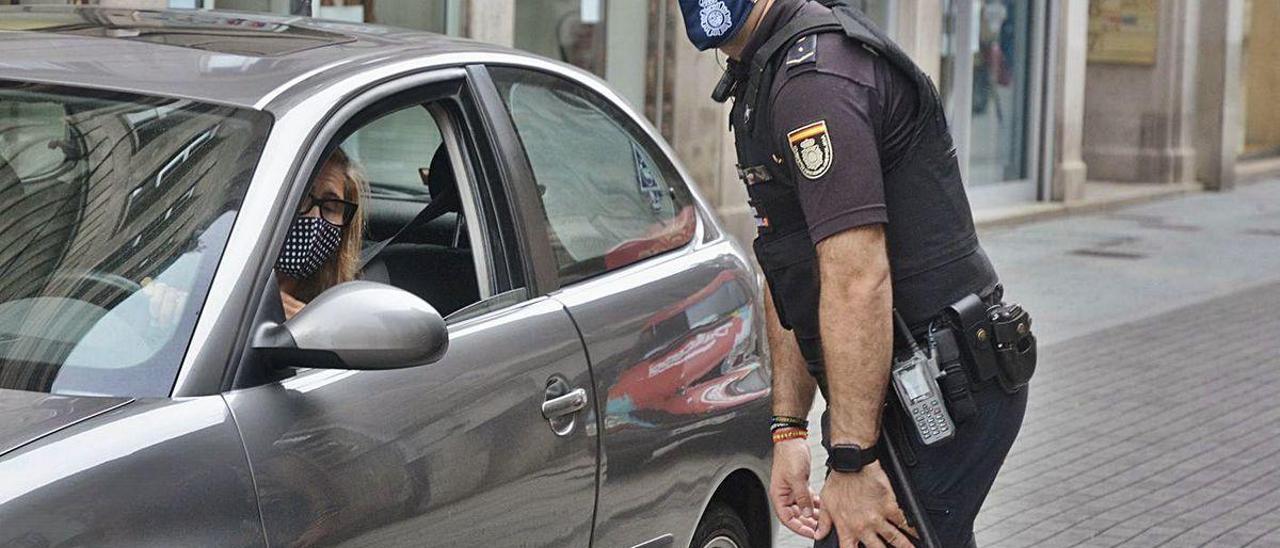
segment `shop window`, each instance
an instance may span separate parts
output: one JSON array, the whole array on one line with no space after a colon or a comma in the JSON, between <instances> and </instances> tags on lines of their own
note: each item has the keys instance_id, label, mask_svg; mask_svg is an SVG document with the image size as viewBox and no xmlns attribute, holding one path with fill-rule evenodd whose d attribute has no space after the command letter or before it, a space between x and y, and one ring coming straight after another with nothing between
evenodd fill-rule
<instances>
[{"instance_id":1,"label":"shop window","mask_svg":"<svg viewBox=\"0 0 1280 548\"><path fill-rule=\"evenodd\" d=\"M449 0L313 0L315 17L356 22L388 25L440 33L447 33L446 18Z\"/></svg>"}]
</instances>

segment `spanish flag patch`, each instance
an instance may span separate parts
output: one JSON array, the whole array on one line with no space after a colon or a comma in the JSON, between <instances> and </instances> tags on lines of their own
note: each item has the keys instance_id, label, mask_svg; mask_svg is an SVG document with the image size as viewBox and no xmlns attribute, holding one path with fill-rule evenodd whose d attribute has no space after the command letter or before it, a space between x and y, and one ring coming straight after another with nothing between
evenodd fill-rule
<instances>
[{"instance_id":1,"label":"spanish flag patch","mask_svg":"<svg viewBox=\"0 0 1280 548\"><path fill-rule=\"evenodd\" d=\"M818 179L827 172L833 161L833 151L825 120L821 120L793 130L787 134L789 144L794 156L797 167L803 176L809 179Z\"/></svg>"}]
</instances>

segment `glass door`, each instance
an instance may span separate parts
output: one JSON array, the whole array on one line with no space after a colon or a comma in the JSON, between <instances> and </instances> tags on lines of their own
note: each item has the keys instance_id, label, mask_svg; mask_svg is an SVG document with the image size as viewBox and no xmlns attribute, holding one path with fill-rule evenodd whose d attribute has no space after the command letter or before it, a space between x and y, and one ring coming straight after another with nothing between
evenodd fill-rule
<instances>
[{"instance_id":1,"label":"glass door","mask_svg":"<svg viewBox=\"0 0 1280 548\"><path fill-rule=\"evenodd\" d=\"M1018 0L944 0L943 66L940 84L966 184L975 209L1036 200L1041 134L1041 97L1043 84L1044 32L1047 13L1043 2L1025 2Z\"/></svg>"}]
</instances>

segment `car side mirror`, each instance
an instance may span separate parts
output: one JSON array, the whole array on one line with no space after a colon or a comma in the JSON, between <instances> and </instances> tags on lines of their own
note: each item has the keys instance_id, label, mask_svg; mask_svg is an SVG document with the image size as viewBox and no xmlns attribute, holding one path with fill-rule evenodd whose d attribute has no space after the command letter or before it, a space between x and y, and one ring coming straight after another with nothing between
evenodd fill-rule
<instances>
[{"instance_id":1,"label":"car side mirror","mask_svg":"<svg viewBox=\"0 0 1280 548\"><path fill-rule=\"evenodd\" d=\"M253 347L267 354L274 363L326 369L381 370L411 367L436 362L443 356L448 346L448 330L440 314L429 304L411 293L388 285L366 281L352 281L337 285L323 292L285 323L270 323L261 327L255 335Z\"/></svg>"}]
</instances>

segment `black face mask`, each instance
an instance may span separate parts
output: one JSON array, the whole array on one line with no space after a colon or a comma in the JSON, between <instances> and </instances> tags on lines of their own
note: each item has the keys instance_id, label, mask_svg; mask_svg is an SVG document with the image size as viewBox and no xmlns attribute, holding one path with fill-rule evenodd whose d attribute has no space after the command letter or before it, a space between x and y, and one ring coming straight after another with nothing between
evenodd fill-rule
<instances>
[{"instance_id":1,"label":"black face mask","mask_svg":"<svg viewBox=\"0 0 1280 548\"><path fill-rule=\"evenodd\" d=\"M296 279L305 279L313 274L337 252L341 237L341 228L317 217L297 216L291 225L275 267L278 272Z\"/></svg>"}]
</instances>

